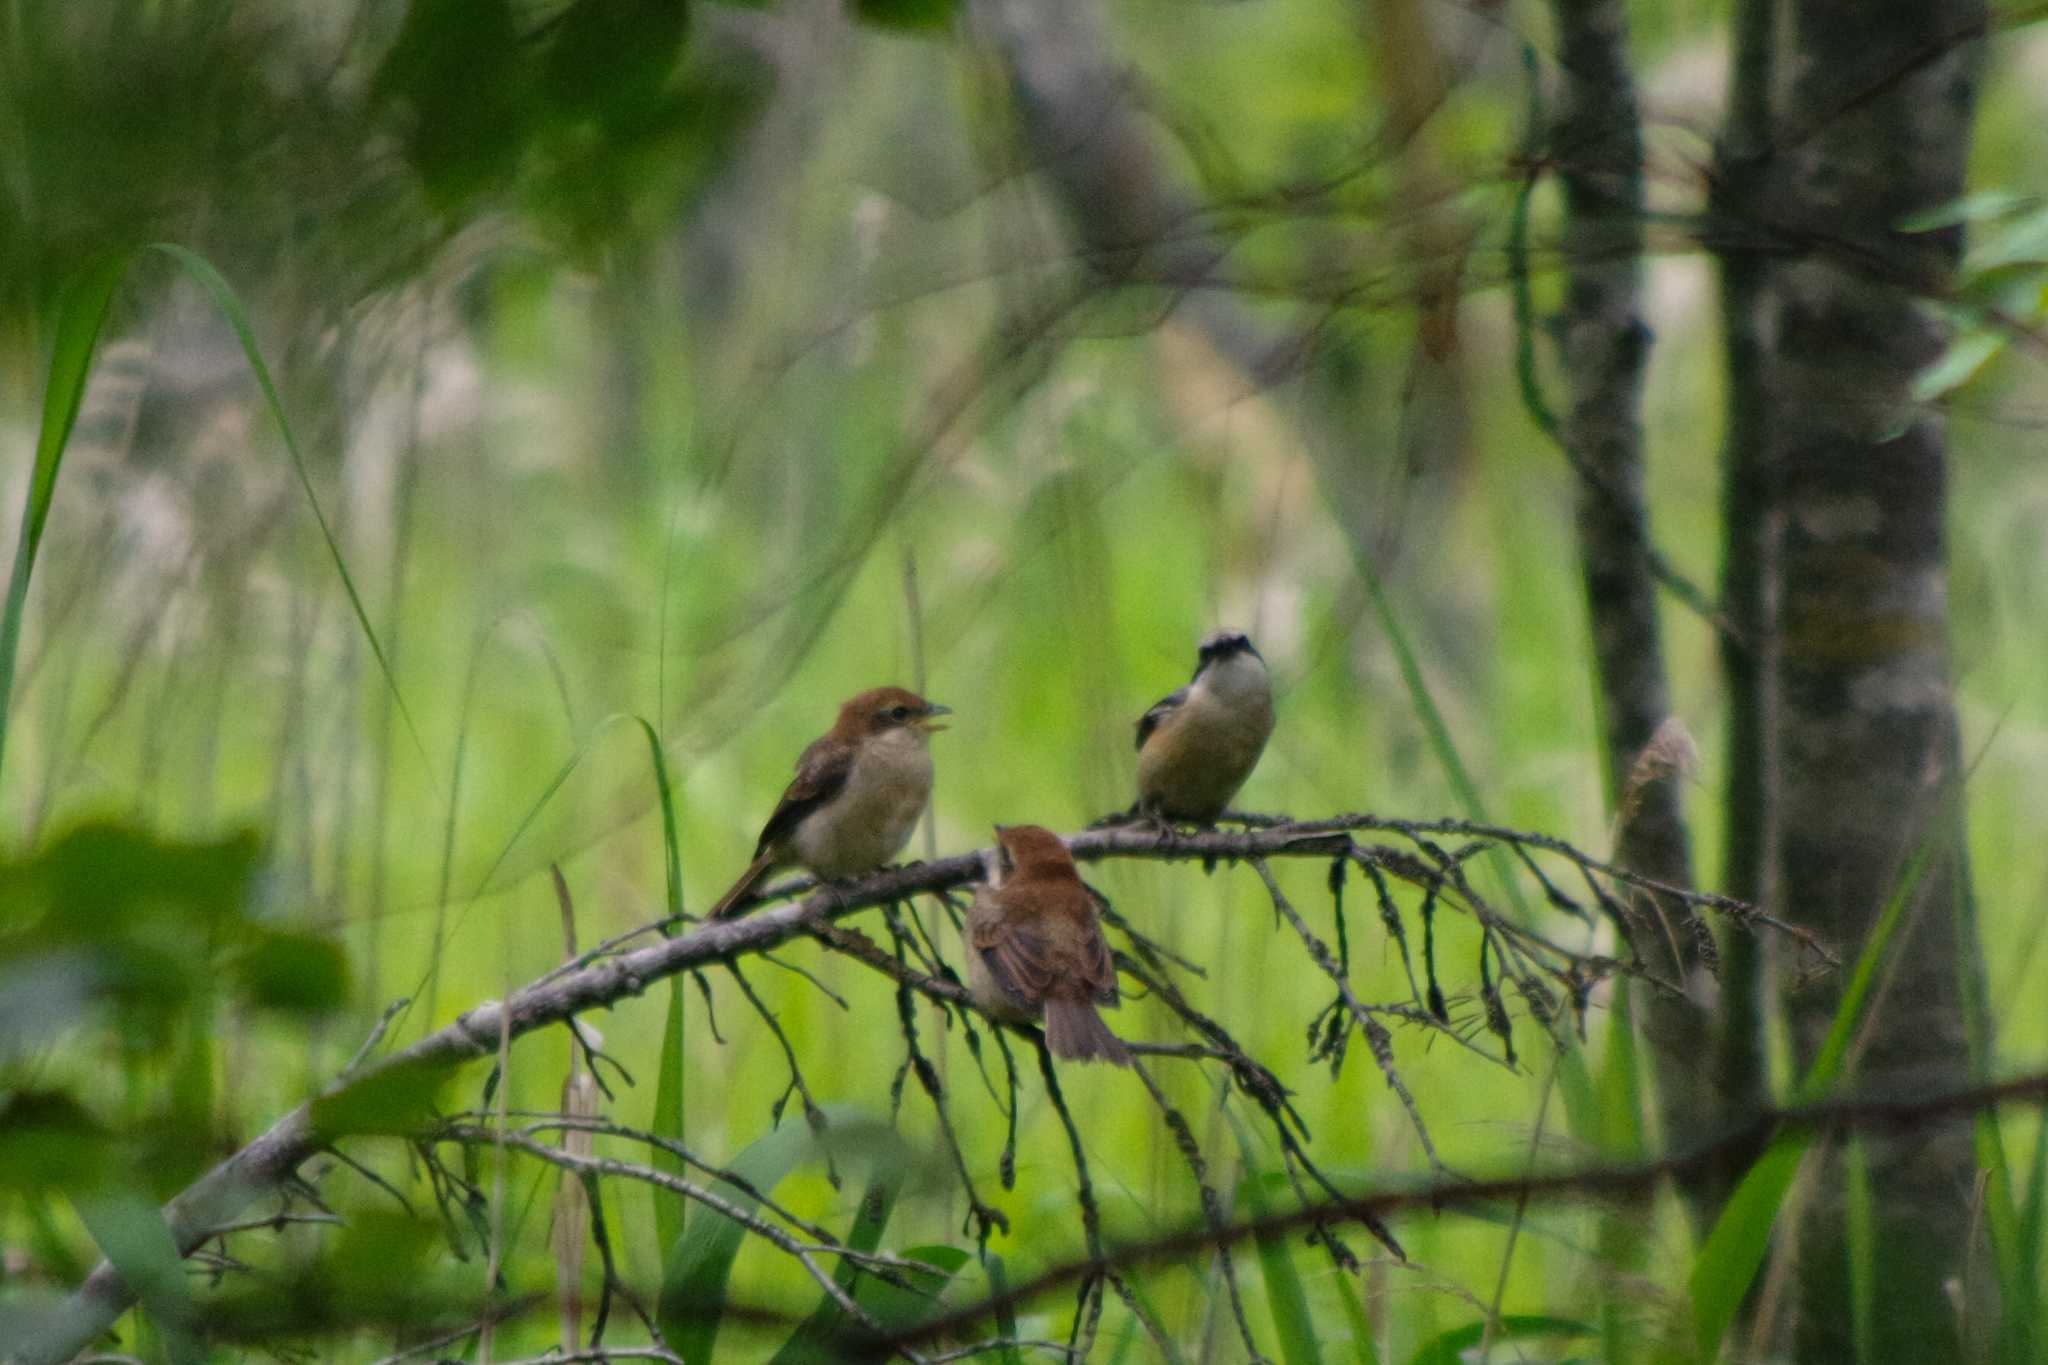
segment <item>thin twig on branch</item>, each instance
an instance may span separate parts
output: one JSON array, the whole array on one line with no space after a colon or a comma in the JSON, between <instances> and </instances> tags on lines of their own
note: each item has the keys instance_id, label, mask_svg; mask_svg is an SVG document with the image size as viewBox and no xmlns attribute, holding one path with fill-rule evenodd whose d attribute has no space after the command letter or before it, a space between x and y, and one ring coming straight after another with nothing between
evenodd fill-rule
<instances>
[{"instance_id":1,"label":"thin twig on branch","mask_svg":"<svg viewBox=\"0 0 2048 1365\"><path fill-rule=\"evenodd\" d=\"M1200 1221L1178 1230L1116 1247L1100 1258L1053 1267L1026 1281L898 1331L885 1344L892 1349L953 1336L998 1312L1019 1307L1046 1292L1114 1270L1169 1263L1228 1244L1282 1236L1326 1223L1519 1201L1534 1202L1576 1199L1638 1199L1651 1197L1664 1182L1711 1165L1729 1150L1754 1149L1773 1136L1791 1132L1910 1128L1993 1110L2006 1103L2048 1104L2048 1071L1996 1083L1910 1097L1854 1096L1761 1111L1708 1142L1654 1159L1620 1164L1593 1164L1549 1173L1482 1179L1449 1179L1347 1199L1333 1199L1238 1222L1217 1230Z\"/></svg>"},{"instance_id":2,"label":"thin twig on branch","mask_svg":"<svg viewBox=\"0 0 2048 1365\"><path fill-rule=\"evenodd\" d=\"M352 1136L340 1115L381 1088L426 1093L439 1075L497 1052L501 1043L638 995L663 978L757 955L801 936L818 936L871 962L832 922L863 910L967 885L984 875L980 850L928 863L891 869L825 888L801 881L770 888L768 897L801 896L739 919L700 924L682 934L547 976L503 1001L487 1001L405 1049L357 1067L336 1081L319 1100L300 1105L170 1201L163 1209L167 1227L181 1254L189 1254L263 1195L288 1181L307 1158ZM1361 846L1353 833L1384 830L1409 837L1439 831L1495 840L1567 860L1588 878L1601 877L1681 897L1698 909L1720 912L1745 925L1784 928L1737 901L1660 886L1595 860L1557 839L1460 821L1406 822L1364 814L1319 821L1263 820L1237 828L1192 832L1126 826L1087 830L1073 836L1069 846L1080 861L1128 858L1174 861L1241 862L1259 858L1346 857L1418 885L1437 885L1441 871L1401 850ZM7 1360L17 1365L58 1365L86 1347L134 1302L134 1294L110 1264L102 1262L35 1339L15 1344ZM1288 1108L1270 1073L1242 1053L1221 1027L1196 1025L1206 1044L1233 1054L1232 1071L1274 1118L1289 1156L1328 1188L1280 1117ZM1170 982L1127 959L1126 970L1133 969L1187 1021L1202 1020ZM958 987L897 964L921 992L954 999Z\"/></svg>"}]
</instances>

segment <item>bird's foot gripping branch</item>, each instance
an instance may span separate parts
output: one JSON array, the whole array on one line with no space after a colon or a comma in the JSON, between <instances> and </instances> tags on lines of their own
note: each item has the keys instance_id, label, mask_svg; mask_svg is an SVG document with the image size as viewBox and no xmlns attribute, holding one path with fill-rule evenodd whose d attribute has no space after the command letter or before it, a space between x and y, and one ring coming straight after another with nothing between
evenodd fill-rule
<instances>
[{"instance_id":1,"label":"bird's foot gripping branch","mask_svg":"<svg viewBox=\"0 0 2048 1365\"><path fill-rule=\"evenodd\" d=\"M496 1147L502 1160L554 1164L594 1191L621 1181L652 1185L796 1262L833 1307L831 1331L866 1350L918 1359L920 1343L1009 1321L1019 1298L1078 1283L1073 1332L1085 1339L1113 1291L1147 1330L1158 1330L1131 1279L1144 1266L1200 1253L1227 1256L1251 1225L1231 1222L1213 1165L1157 1069L1185 1064L1210 1077L1233 1119L1262 1126L1277 1160L1259 1218L1292 1220L1345 1271L1359 1264L1342 1228L1360 1226L1398 1258L1401 1246L1383 1217L1411 1207L1326 1170L1294 1095L1322 1074L1339 1075L1359 1036L1441 1184L1459 1179L1437 1156L1417 1094L1396 1064L1396 1029L1421 1030L1512 1068L1515 1041L1579 1031L1600 983L1621 975L1682 995L1686 983L1656 980L1626 947L1632 938L1714 915L1738 931L1777 931L1826 960L1810 937L1734 900L1660 884L1546 836L1464 821L1407 821L1362 814L1311 820L1251 816L1197 831L1146 821L1087 829L1065 838L1009 831L1009 867L1094 866L1125 859L1245 868L1273 909L1272 931L1299 945L1328 985L1324 1001L1304 1001L1305 1055L1262 1058L1241 1041L1205 963L1186 958L1099 895L1058 905L1081 936L1050 953L1034 924L1001 899L1004 857L984 849L821 886L802 880L764 888L764 908L744 918L697 921L662 939L641 931L608 942L400 1050L366 1060L195 1182L163 1210L178 1255L233 1240L273 1234L287 1212L338 1198L300 1174L309 1157L326 1150L343 1159L319 1177L330 1185L360 1179L391 1187L374 1167L393 1142L421 1157L451 1236L476 1235L470 1162L435 1155ZM985 1254L1022 1214L976 1183L992 1144L960 1118L985 1084L1004 1120L997 1179L1015 1185L1020 1090L1038 1081L1067 1135L1087 1256L1058 1273L941 1310L933 1294L934 1263L887 1254L858 1229L844 1238L776 1202L765 1185L680 1143L593 1113L445 1113L433 1101L462 1064L506 1053L513 1039L634 997L662 979L691 973L710 1000L715 973L729 976L781 1046L808 1130L818 1142L841 1123L805 1075L803 1050L745 976L746 964L802 941L881 979L893 997L901 1050L891 1110L914 1079L966 1204L972 1251ZM1061 1088L1060 1053L1129 1063L1129 1101L1155 1111L1189 1184L1192 1222L1176 1236L1127 1245L1106 1234L1080 1130ZM57 1363L94 1342L135 1299L137 1282L104 1263L4 1359ZM1091 1007L1118 987L1147 1005L1120 1011L1117 1033L1043 1034L1037 1026L1069 960L1115 976L1087 976ZM1350 970L1362 934L1372 936L1404 966L1395 999L1368 998ZM1455 915L1480 944L1476 973L1446 973L1439 964L1440 921ZM948 1069L920 1028L920 997L959 1035L974 1065ZM561 1137L570 1129L644 1147L648 1160L598 1155ZM605 1250L605 1304L647 1300ZM1302 859L1319 866L1317 905L1279 869ZM521 1305L500 1295L470 1306L472 1324L497 1320ZM901 1293L885 1313L858 1289L870 1278ZM969 955L985 949L1000 970L985 992ZM603 1249L602 1200L590 1200L584 1215ZM1234 1317L1251 1350L1246 1312L1227 1273ZM798 972L836 1001L849 988ZM274 1217L246 1217L257 1202L276 1203ZM980 909L962 910L962 894L977 886Z\"/></svg>"}]
</instances>

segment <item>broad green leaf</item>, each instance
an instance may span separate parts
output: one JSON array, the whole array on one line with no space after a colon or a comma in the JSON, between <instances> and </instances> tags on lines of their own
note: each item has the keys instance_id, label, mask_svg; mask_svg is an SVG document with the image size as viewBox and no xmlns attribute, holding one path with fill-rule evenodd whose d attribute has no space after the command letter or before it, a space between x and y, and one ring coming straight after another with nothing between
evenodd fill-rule
<instances>
[{"instance_id":1,"label":"broad green leaf","mask_svg":"<svg viewBox=\"0 0 2048 1365\"><path fill-rule=\"evenodd\" d=\"M91 1188L97 1184L115 1158L109 1136L85 1108L67 1091L22 1089L0 1098L0 1188L37 1200L48 1192Z\"/></svg>"},{"instance_id":2,"label":"broad green leaf","mask_svg":"<svg viewBox=\"0 0 2048 1365\"><path fill-rule=\"evenodd\" d=\"M0 924L25 927L34 922L40 938L71 943L100 943L119 933L147 933L169 925L176 935L206 935L238 919L248 904L261 850L253 833L241 832L213 840L183 841L165 839L138 827L96 820L66 831L24 862L0 868Z\"/></svg>"},{"instance_id":3,"label":"broad green leaf","mask_svg":"<svg viewBox=\"0 0 2048 1365\"><path fill-rule=\"evenodd\" d=\"M1905 215L1898 222L1899 231L1911 233L1928 232L1965 223L2006 216L2032 202L2031 197L2007 190L1991 190L1971 193L1932 208Z\"/></svg>"},{"instance_id":4,"label":"broad green leaf","mask_svg":"<svg viewBox=\"0 0 2048 1365\"><path fill-rule=\"evenodd\" d=\"M389 1207L356 1210L320 1260L320 1272L339 1302L377 1303L408 1295L444 1257L444 1230L432 1219L411 1216Z\"/></svg>"},{"instance_id":5,"label":"broad green leaf","mask_svg":"<svg viewBox=\"0 0 2048 1365\"><path fill-rule=\"evenodd\" d=\"M906 1325L928 1315L937 1307L939 1297L953 1276L972 1256L966 1249L945 1245L924 1245L906 1249L900 1254L907 1259L921 1262L932 1268L927 1272L908 1272L909 1287L898 1287L871 1275L862 1276L854 1292L855 1301L885 1327Z\"/></svg>"},{"instance_id":6,"label":"broad green leaf","mask_svg":"<svg viewBox=\"0 0 2048 1365\"><path fill-rule=\"evenodd\" d=\"M684 0L574 0L552 23L550 42L540 71L546 95L562 114L572 117L591 117L614 124L655 100L677 66L688 26L688 9Z\"/></svg>"},{"instance_id":7,"label":"broad green leaf","mask_svg":"<svg viewBox=\"0 0 2048 1365\"><path fill-rule=\"evenodd\" d=\"M850 1291L856 1303L884 1328L908 1326L935 1309L946 1286L972 1253L946 1244L911 1247L900 1253L901 1257L921 1264L929 1269L899 1270L908 1287L895 1286L870 1274L859 1275ZM770 1365L827 1365L858 1356L859 1329L846 1321L843 1311L827 1300L822 1314L815 1314L784 1343Z\"/></svg>"},{"instance_id":8,"label":"broad green leaf","mask_svg":"<svg viewBox=\"0 0 2048 1365\"><path fill-rule=\"evenodd\" d=\"M312 1102L310 1118L314 1129L323 1139L332 1140L353 1134L416 1135L430 1130L438 1120L438 1096L450 1078L449 1068L429 1060L408 1058L385 1063Z\"/></svg>"},{"instance_id":9,"label":"broad green leaf","mask_svg":"<svg viewBox=\"0 0 2048 1365\"><path fill-rule=\"evenodd\" d=\"M342 948L331 937L306 931L261 928L237 956L235 971L242 994L252 1003L265 1008L301 1014L330 1013L343 1007L348 1001L348 963Z\"/></svg>"},{"instance_id":10,"label":"broad green leaf","mask_svg":"<svg viewBox=\"0 0 2048 1365\"><path fill-rule=\"evenodd\" d=\"M2008 266L2048 263L2048 205L2024 217L2018 218L1998 230L1984 232L1982 241L1973 246L1966 267L1971 274Z\"/></svg>"},{"instance_id":11,"label":"broad green leaf","mask_svg":"<svg viewBox=\"0 0 2048 1365\"><path fill-rule=\"evenodd\" d=\"M741 1223L701 1208L694 1212L678 1245L663 1256L667 1268L659 1300L658 1319L672 1349L689 1361L712 1360L723 1313L726 1284L746 1231ZM795 1168L820 1153L819 1139L801 1117L792 1117L750 1144L727 1167L760 1193L768 1193ZM836 1140L860 1134L869 1153L880 1145L874 1139L889 1132L847 1108L825 1106L829 1135ZM757 1197L721 1180L712 1186L715 1193L745 1210L757 1208Z\"/></svg>"},{"instance_id":12,"label":"broad green leaf","mask_svg":"<svg viewBox=\"0 0 2048 1365\"><path fill-rule=\"evenodd\" d=\"M2004 333L1986 327L1963 332L1946 348L1941 356L1916 376L1913 388L1914 398L1921 402L1930 402L1946 396L1969 381L2006 347L2007 339Z\"/></svg>"},{"instance_id":13,"label":"broad green leaf","mask_svg":"<svg viewBox=\"0 0 2048 1365\"><path fill-rule=\"evenodd\" d=\"M1589 1336L1595 1331L1590 1325L1575 1320L1545 1315L1502 1314L1490 1338L1496 1343L1537 1338ZM1445 1332L1422 1346L1412 1358L1411 1365L1464 1365L1463 1353L1486 1339L1486 1322L1479 1320Z\"/></svg>"},{"instance_id":14,"label":"broad green leaf","mask_svg":"<svg viewBox=\"0 0 2048 1365\"><path fill-rule=\"evenodd\" d=\"M770 1365L797 1365L801 1362L826 1361L832 1357L827 1345L845 1326L845 1311L829 1296L821 1294L819 1304L776 1353ZM867 1185L844 1243L857 1251L872 1252L877 1248L901 1189L903 1173L900 1169L879 1173ZM861 1301L857 1291L861 1275L852 1261L842 1257L834 1271L834 1280L843 1288L854 1289L857 1303Z\"/></svg>"},{"instance_id":15,"label":"broad green leaf","mask_svg":"<svg viewBox=\"0 0 2048 1365\"><path fill-rule=\"evenodd\" d=\"M163 839L146 830L103 821L79 825L20 863L0 864L0 1053L12 1052L77 1022L84 1012L110 1004L121 1008L123 1037L132 1051L167 1047L178 1037L175 1017L194 1000L211 998L220 951L259 931L247 921L260 849L253 834L190 842Z\"/></svg>"},{"instance_id":16,"label":"broad green leaf","mask_svg":"<svg viewBox=\"0 0 2048 1365\"><path fill-rule=\"evenodd\" d=\"M195 1365L205 1357L189 1334L196 1317L181 1253L156 1203L134 1188L102 1185L73 1197L73 1207L108 1261L115 1267L162 1334L174 1365Z\"/></svg>"},{"instance_id":17,"label":"broad green leaf","mask_svg":"<svg viewBox=\"0 0 2048 1365\"><path fill-rule=\"evenodd\" d=\"M372 94L394 111L408 159L437 207L452 216L467 212L477 198L505 188L516 172L537 109L534 94L537 76L523 43L511 0L408 0L402 24L373 79Z\"/></svg>"}]
</instances>

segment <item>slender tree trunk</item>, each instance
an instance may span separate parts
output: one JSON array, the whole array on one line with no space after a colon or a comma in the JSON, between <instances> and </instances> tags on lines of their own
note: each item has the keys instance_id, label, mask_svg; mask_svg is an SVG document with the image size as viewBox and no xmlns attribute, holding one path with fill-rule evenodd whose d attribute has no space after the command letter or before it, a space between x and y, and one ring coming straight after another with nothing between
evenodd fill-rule
<instances>
[{"instance_id":1,"label":"slender tree trunk","mask_svg":"<svg viewBox=\"0 0 2048 1365\"><path fill-rule=\"evenodd\" d=\"M1728 627L1719 640L1727 710L1723 738L1726 779L1723 794L1724 849L1721 891L1754 904L1777 905L1766 880L1770 857L1768 709L1775 674L1768 601L1775 581L1776 531L1769 489L1767 359L1762 308L1768 285L1766 243L1756 226L1770 168L1771 111L1777 7L1774 0L1737 0L1727 119L1716 153L1711 189L1709 243L1718 258L1727 396L1722 458L1722 554L1719 604ZM1768 1099L1768 1075L1764 1052L1761 943L1754 933L1732 932L1723 943L1720 1010L1712 1069L1722 1102L1735 1112L1752 1112ZM1717 1207L1746 1161L1730 1160L1711 1180Z\"/></svg>"},{"instance_id":2,"label":"slender tree trunk","mask_svg":"<svg viewBox=\"0 0 2048 1365\"><path fill-rule=\"evenodd\" d=\"M1960 232L1900 233L1901 218L1952 199L1962 191L1986 13L1979 0L1876 5L1840 0L1790 0L1790 67L1779 143L1784 173L1774 219L1795 254L1773 270L1773 461L1783 523L1776 625L1780 684L1773 708L1778 880L1785 911L1854 955L1915 855L1930 855L1856 1074L1860 1088L1906 1093L1967 1080L1957 921L1961 891L1958 737L1946 637L1945 442L1940 416L1912 402L1912 382L1944 340L1918 295L1939 289L1959 258ZM1965 1265L1975 1173L1968 1125L1960 1122L1867 1141L1877 1296L1866 1346L1876 1361L1955 1360L1961 1344L1945 1286ZM1843 1168L1837 1161L1820 1170L1814 1209L1801 1238L1798 1359L1816 1362L1855 1359ZM1800 1066L1813 1059L1838 1003L1840 976L1785 1001Z\"/></svg>"},{"instance_id":3,"label":"slender tree trunk","mask_svg":"<svg viewBox=\"0 0 2048 1365\"><path fill-rule=\"evenodd\" d=\"M1623 0L1554 0L1564 91L1552 145L1566 196L1566 292L1562 348L1571 396L1561 435L1579 477L1577 526L1602 724L1602 760L1611 806L1619 811L1617 857L1644 874L1684 887L1692 878L1679 780L1632 781L1633 769L1670 713L1645 498L1640 406L1650 335L1641 317L1642 142ZM1662 1125L1668 1141L1704 1131L1718 1111L1711 1070L1698 1064L1710 1046L1710 1015L1699 1001L1711 991L1702 963L1703 928L1685 906L1643 898L1629 932L1635 950L1657 976L1686 987L1686 997L1638 992L1639 1022L1652 1048Z\"/></svg>"}]
</instances>

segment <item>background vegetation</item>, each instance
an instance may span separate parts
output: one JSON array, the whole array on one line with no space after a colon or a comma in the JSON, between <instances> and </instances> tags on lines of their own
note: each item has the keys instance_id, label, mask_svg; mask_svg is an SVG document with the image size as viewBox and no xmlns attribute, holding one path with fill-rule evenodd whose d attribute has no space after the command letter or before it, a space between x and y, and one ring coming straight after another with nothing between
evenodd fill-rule
<instances>
[{"instance_id":1,"label":"background vegetation","mask_svg":"<svg viewBox=\"0 0 2048 1365\"><path fill-rule=\"evenodd\" d=\"M865 4L237 4L11 7L0 23L0 393L6 506L49 507L21 620L0 786L8 862L0 958L0 1338L24 1343L104 1252L145 1301L102 1346L141 1359L525 1357L588 1335L605 1272L549 1166L478 1143L444 1172L395 1137L343 1144L305 1164L288 1220L233 1234L179 1270L152 1209L348 1068L381 1016L383 1047L407 1045L549 970L578 948L708 903L740 869L795 753L854 688L900 681L954 706L924 856L981 846L994 820L1074 829L1130 801L1130 721L1186 675L1196 637L1221 622L1250 630L1276 671L1280 728L1240 804L1263 813L1489 819L1607 856L1617 831L1574 520L1583 485L1536 415L1588 377L1557 358L1567 209L1532 130L1567 90L1551 11L1538 5ZM753 1173L792 1211L842 1233L892 1191L879 1245L926 1261L955 1303L1086 1253L1066 1132L1023 1049L1012 1189L999 1070L935 1004L914 1006L958 1142L958 1168L906 1058L893 987L807 942L744 969L777 1034L725 970L663 982L583 1021L596 1061L547 1028L436 1091L443 1113L584 1106ZM1353 1225L1354 1271L1294 1234L1149 1263L1103 1303L1091 1359L1358 1360L1768 1358L1791 1351L1791 1216L1751 1289L1705 1238L1713 1216L1661 1184L1619 1204L1503 1198L1391 1215L1403 1260ZM2048 607L2038 350L2043 36L2018 13L1990 18L1970 175L1968 285L1931 298L1963 338L1919 394L1948 415L1948 625L1967 782L1966 971L1984 983L1970 1070L1977 1080L2041 1071L2048 691L2037 624ZM1438 977L1469 1050L1420 1018L1391 1035L1436 1158L1364 1049L1325 1067L1303 1040L1331 987L1250 866L1105 859L1088 873L1131 924L1208 971L1182 989L1292 1089L1317 1162L1349 1191L1653 1158L1711 1135L1667 1130L1635 1034L1604 981L1569 1052L1510 994L1516 1066L1499 1062L1478 923L1446 909L1432 920ZM1645 461L1655 544L1678 576L1711 585L1720 559L1724 385L1714 260L1680 222L1706 205L1733 28L1721 5L1653 4L1627 13L1647 149ZM685 1358L769 1359L821 1296L799 1265L757 1236L711 1246L719 1216L623 1180L599 1186L612 1268ZM2024 1104L1978 1126L1969 1247L1939 1309L1972 1358L2024 1360L2042 1339L2043 1125ZM1134 1076L1078 1067L1061 1074L1111 1245L1200 1226L1205 1212L1172 1130ZM1154 1062L1231 1218L1297 1206L1270 1127L1215 1065ZM1701 751L1682 797L1702 886L1724 865L1725 696L1714 620L1664 595L1669 704ZM1048 98L1096 71L1147 134L1148 157L1095 184L1047 150ZM1846 1189L1856 1345L1871 1354L1887 1311L1869 1228L1887 1189L1792 1155L1779 1199ZM1358 996L1415 1003L1406 961L1355 874L1343 913ZM1839 1001L1865 938L1830 939L1844 970L1766 933L1770 992ZM1526 923L1580 952L1629 956L1607 916L1574 919L1510 862ZM1809 1057L1770 1008L1759 1097L1818 1099ZM1069 1288L1021 1303L1006 1336L1066 1343L1078 1315ZM1332 938L1326 860L1279 860L1280 888ZM848 1145L818 1160L788 1089L793 1063ZM1156 995L1111 1017L1129 1039L1189 1041ZM1247 366L1229 338L1308 337L1315 362ZM1200 199L1187 220L1108 193L1156 175ZM75 431L53 429L67 367L91 362ZM1187 288L1188 250L1229 257L1230 288ZM1010 1222L980 1248L961 1175ZM1764 1255L1778 1198L1727 1235ZM644 1345L651 1328L621 1306L604 1340ZM1701 1307L1718 1296L1737 1326L1701 1345ZM919 912L945 954L957 945L930 901ZM925 1313L912 1282L878 1314ZM1423 896L1398 898L1418 954ZM381 1108L352 1127L411 1127Z\"/></svg>"}]
</instances>

